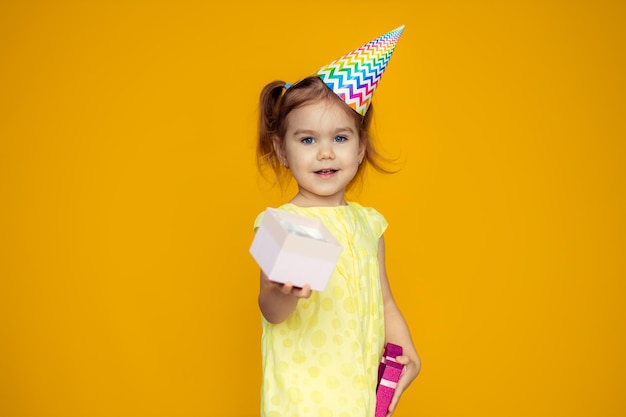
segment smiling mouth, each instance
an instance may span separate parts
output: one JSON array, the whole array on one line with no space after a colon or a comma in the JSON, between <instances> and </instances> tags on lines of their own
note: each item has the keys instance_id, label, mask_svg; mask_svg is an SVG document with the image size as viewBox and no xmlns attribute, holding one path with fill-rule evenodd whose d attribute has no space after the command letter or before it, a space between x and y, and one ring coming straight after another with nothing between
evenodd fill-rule
<instances>
[{"instance_id":1,"label":"smiling mouth","mask_svg":"<svg viewBox=\"0 0 626 417\"><path fill-rule=\"evenodd\" d=\"M315 171L316 174L320 174L325 175L332 174L338 171L339 170L333 169L325 169L321 170Z\"/></svg>"}]
</instances>

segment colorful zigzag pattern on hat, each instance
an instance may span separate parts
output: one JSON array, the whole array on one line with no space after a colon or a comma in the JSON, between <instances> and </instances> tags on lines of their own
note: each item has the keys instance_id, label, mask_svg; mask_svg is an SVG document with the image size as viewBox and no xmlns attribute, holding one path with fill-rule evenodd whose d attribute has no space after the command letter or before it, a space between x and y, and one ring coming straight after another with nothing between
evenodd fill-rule
<instances>
[{"instance_id":1,"label":"colorful zigzag pattern on hat","mask_svg":"<svg viewBox=\"0 0 626 417\"><path fill-rule=\"evenodd\" d=\"M403 25L371 41L359 48L347 54L318 70L317 74L329 88L358 113L364 116L370 106L373 94L392 55L399 38L404 29Z\"/></svg>"}]
</instances>

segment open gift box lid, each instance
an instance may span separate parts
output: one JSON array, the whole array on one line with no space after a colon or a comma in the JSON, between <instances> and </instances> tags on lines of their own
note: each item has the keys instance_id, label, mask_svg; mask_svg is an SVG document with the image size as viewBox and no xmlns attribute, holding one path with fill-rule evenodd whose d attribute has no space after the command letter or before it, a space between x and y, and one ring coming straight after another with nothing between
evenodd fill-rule
<instances>
[{"instance_id":1,"label":"open gift box lid","mask_svg":"<svg viewBox=\"0 0 626 417\"><path fill-rule=\"evenodd\" d=\"M290 281L295 286L301 287L308 283L313 290L320 291L324 290L333 271L343 248L321 221L307 217L271 208L267 208L257 230L250 249L250 253L262 270L271 281L283 283Z\"/></svg>"}]
</instances>

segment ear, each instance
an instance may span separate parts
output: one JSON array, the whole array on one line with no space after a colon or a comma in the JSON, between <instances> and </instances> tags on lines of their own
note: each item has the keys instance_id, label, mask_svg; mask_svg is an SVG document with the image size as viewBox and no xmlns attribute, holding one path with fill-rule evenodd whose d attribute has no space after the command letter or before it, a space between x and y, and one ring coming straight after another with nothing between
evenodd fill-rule
<instances>
[{"instance_id":1,"label":"ear","mask_svg":"<svg viewBox=\"0 0 626 417\"><path fill-rule=\"evenodd\" d=\"M283 166L287 167L288 165L283 144L279 137L278 136L274 136L273 135L272 140L274 151L278 159Z\"/></svg>"},{"instance_id":2,"label":"ear","mask_svg":"<svg viewBox=\"0 0 626 417\"><path fill-rule=\"evenodd\" d=\"M359 164L363 161L365 156L367 147L365 143L361 141L359 141L359 147L358 158Z\"/></svg>"}]
</instances>

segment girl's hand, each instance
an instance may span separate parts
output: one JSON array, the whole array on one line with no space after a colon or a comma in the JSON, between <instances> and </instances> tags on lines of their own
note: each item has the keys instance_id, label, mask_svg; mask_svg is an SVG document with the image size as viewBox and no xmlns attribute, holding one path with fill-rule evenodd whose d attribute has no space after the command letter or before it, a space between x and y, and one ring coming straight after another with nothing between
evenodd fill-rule
<instances>
[{"instance_id":1,"label":"girl's hand","mask_svg":"<svg viewBox=\"0 0 626 417\"><path fill-rule=\"evenodd\" d=\"M260 289L258 299L260 309L265 319L272 324L277 324L286 320L289 316L295 310L298 303L301 298L309 298L312 293L310 285L306 284L301 288L293 286L292 282L281 283L270 281L266 274L261 271L260 276Z\"/></svg>"},{"instance_id":2,"label":"girl's hand","mask_svg":"<svg viewBox=\"0 0 626 417\"><path fill-rule=\"evenodd\" d=\"M282 293L286 295L290 294L298 298L308 298L312 295L312 291L309 284L306 284L302 287L295 287L291 282L287 282L283 284L276 283Z\"/></svg>"},{"instance_id":3,"label":"girl's hand","mask_svg":"<svg viewBox=\"0 0 626 417\"><path fill-rule=\"evenodd\" d=\"M399 380L390 404L387 415L386 417L391 417L395 410L398 403L403 392L417 376L419 372L418 366L416 362L411 360L408 356L396 356L396 361L401 364L405 367L403 372Z\"/></svg>"}]
</instances>

